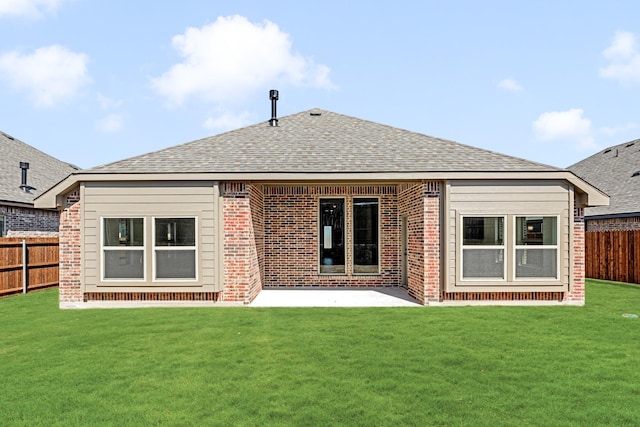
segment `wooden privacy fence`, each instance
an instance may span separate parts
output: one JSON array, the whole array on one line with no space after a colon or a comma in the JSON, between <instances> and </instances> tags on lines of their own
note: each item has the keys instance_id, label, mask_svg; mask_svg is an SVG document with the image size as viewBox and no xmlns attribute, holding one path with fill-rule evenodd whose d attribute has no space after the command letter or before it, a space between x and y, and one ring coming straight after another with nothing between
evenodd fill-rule
<instances>
[{"instance_id":1,"label":"wooden privacy fence","mask_svg":"<svg viewBox=\"0 0 640 427\"><path fill-rule=\"evenodd\" d=\"M58 238L0 238L0 296L55 286L59 284L59 256L58 251L59 243Z\"/></svg>"},{"instance_id":2,"label":"wooden privacy fence","mask_svg":"<svg viewBox=\"0 0 640 427\"><path fill-rule=\"evenodd\" d=\"M592 278L632 283L640 283L640 230L618 230L614 231L594 231L585 233L586 276Z\"/></svg>"}]
</instances>

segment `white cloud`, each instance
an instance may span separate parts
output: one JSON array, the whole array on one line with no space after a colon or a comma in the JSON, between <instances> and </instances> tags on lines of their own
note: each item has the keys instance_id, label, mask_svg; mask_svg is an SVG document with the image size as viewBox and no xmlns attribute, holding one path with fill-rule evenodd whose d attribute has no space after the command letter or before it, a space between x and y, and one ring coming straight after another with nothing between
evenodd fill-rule
<instances>
[{"instance_id":1,"label":"white cloud","mask_svg":"<svg viewBox=\"0 0 640 427\"><path fill-rule=\"evenodd\" d=\"M497 86L502 89L512 92L516 92L524 90L523 89L523 88L515 79L511 78L505 78L499 82Z\"/></svg>"},{"instance_id":2,"label":"white cloud","mask_svg":"<svg viewBox=\"0 0 640 427\"><path fill-rule=\"evenodd\" d=\"M91 80L87 70L88 56L82 53L73 52L62 46L54 45L46 47L39 48L30 54L23 54L17 51L8 52L0 56L0 77L4 76L15 89L26 91L37 107L51 107L60 101L73 97L85 86L89 84Z\"/></svg>"},{"instance_id":3,"label":"white cloud","mask_svg":"<svg viewBox=\"0 0 640 427\"><path fill-rule=\"evenodd\" d=\"M102 109L112 109L117 108L123 105L124 101L123 100L110 98L106 96L101 93L98 93L97 96L98 103L99 103Z\"/></svg>"},{"instance_id":4,"label":"white cloud","mask_svg":"<svg viewBox=\"0 0 640 427\"><path fill-rule=\"evenodd\" d=\"M211 102L220 103L238 100L261 88L280 83L316 87L325 89L334 88L329 77L330 70L327 66L315 63L310 59L292 52L292 43L288 34L280 30L277 25L267 20L260 23L252 23L245 17L236 15L229 17L220 17L214 22L199 28L188 28L184 34L177 35L172 38L172 43L182 60L160 76L151 80L151 87L172 104L180 104L192 97Z\"/></svg>"},{"instance_id":5,"label":"white cloud","mask_svg":"<svg viewBox=\"0 0 640 427\"><path fill-rule=\"evenodd\" d=\"M613 126L608 126L602 127L598 129L599 133L603 134L609 137L612 137L622 133L624 133L638 128L637 124L633 122L629 122L623 125Z\"/></svg>"},{"instance_id":6,"label":"white cloud","mask_svg":"<svg viewBox=\"0 0 640 427\"><path fill-rule=\"evenodd\" d=\"M98 121L97 125L98 129L104 132L109 133L113 133L122 130L124 126L124 121L121 115L115 114L110 114Z\"/></svg>"},{"instance_id":7,"label":"white cloud","mask_svg":"<svg viewBox=\"0 0 640 427\"><path fill-rule=\"evenodd\" d=\"M546 112L541 114L533 124L534 130L538 139L544 141L569 141L577 144L577 147L582 150L591 149L596 147L592 130L591 121L583 116L584 111L581 109L570 109L570 110L558 112Z\"/></svg>"},{"instance_id":8,"label":"white cloud","mask_svg":"<svg viewBox=\"0 0 640 427\"><path fill-rule=\"evenodd\" d=\"M61 2L61 0L0 0L0 18L4 16L16 16L32 18L41 18L46 13L52 13L57 9Z\"/></svg>"},{"instance_id":9,"label":"white cloud","mask_svg":"<svg viewBox=\"0 0 640 427\"><path fill-rule=\"evenodd\" d=\"M234 114L229 112L225 112L208 118L204 123L204 127L211 130L223 131L235 129L243 127L249 124L249 113L245 112L238 114Z\"/></svg>"},{"instance_id":10,"label":"white cloud","mask_svg":"<svg viewBox=\"0 0 640 427\"><path fill-rule=\"evenodd\" d=\"M615 34L611 45L603 51L603 56L609 60L609 65L599 70L599 75L604 78L614 79L623 82L640 83L640 53L638 50L636 35L630 32L618 31Z\"/></svg>"}]
</instances>

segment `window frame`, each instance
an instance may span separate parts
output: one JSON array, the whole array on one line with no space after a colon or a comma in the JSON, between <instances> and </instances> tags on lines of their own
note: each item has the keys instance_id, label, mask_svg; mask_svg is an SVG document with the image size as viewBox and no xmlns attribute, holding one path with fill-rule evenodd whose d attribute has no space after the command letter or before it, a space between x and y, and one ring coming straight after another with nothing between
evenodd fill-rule
<instances>
[{"instance_id":1,"label":"window frame","mask_svg":"<svg viewBox=\"0 0 640 427\"><path fill-rule=\"evenodd\" d=\"M537 214L528 214L524 215L518 214L513 214L513 224L512 229L513 235L511 240L513 244L512 257L512 266L513 276L512 281L517 282L556 282L560 280L561 261L560 254L561 227L560 226L561 219L559 215ZM517 276L517 250L521 250L524 249L533 250L556 249L556 268L555 277L530 277L532 276L520 277ZM525 218L529 217L556 218L556 245L518 245L517 242L518 235L517 224L517 218Z\"/></svg>"},{"instance_id":2,"label":"window frame","mask_svg":"<svg viewBox=\"0 0 640 427\"><path fill-rule=\"evenodd\" d=\"M316 228L318 233L317 246L317 257L318 275L327 276L347 276L347 271L348 261L347 257L348 253L348 243L347 239L348 233L347 227L348 225L347 221L348 209L346 196L328 196L326 197L318 197L317 214L317 223ZM344 272L322 272L322 251L321 234L323 231L321 230L322 218L321 208L323 200L342 200L343 206L343 240Z\"/></svg>"},{"instance_id":3,"label":"window frame","mask_svg":"<svg viewBox=\"0 0 640 427\"><path fill-rule=\"evenodd\" d=\"M459 276L461 282L477 282L481 283L492 282L508 283L508 261L506 258L509 252L507 243L508 239L507 233L508 227L508 215L490 214L461 214L459 221L459 245L460 251L459 255L460 261L460 267ZM470 250L502 250L503 256L503 277L464 277L464 253L465 249ZM503 218L502 233L502 245L464 245L464 218Z\"/></svg>"},{"instance_id":4,"label":"window frame","mask_svg":"<svg viewBox=\"0 0 640 427\"><path fill-rule=\"evenodd\" d=\"M362 196L358 195L351 198L351 233L352 237L351 242L351 270L353 275L362 276L375 276L380 275L381 267L381 237L382 233L381 220L381 198L379 195L373 196ZM377 243L376 241L377 249L377 268L376 272L355 272L355 251L356 247L355 238L356 231L355 226L355 199L376 199L377 203Z\"/></svg>"},{"instance_id":5,"label":"window frame","mask_svg":"<svg viewBox=\"0 0 640 427\"><path fill-rule=\"evenodd\" d=\"M199 281L198 242L198 217L194 215L182 215L178 216L172 215L151 216L151 228L152 228L150 237L151 241L151 248L152 258L151 262L152 266L152 283L164 283L168 282L172 283L193 282ZM194 219L194 246L160 246L156 245L156 219ZM171 251L194 251L194 278L157 278L157 251Z\"/></svg>"},{"instance_id":6,"label":"window frame","mask_svg":"<svg viewBox=\"0 0 640 427\"><path fill-rule=\"evenodd\" d=\"M0 237L6 237L6 216L4 215L0 215Z\"/></svg>"},{"instance_id":7,"label":"window frame","mask_svg":"<svg viewBox=\"0 0 640 427\"><path fill-rule=\"evenodd\" d=\"M128 282L144 283L147 282L147 240L146 232L147 226L146 217L143 215L133 215L129 216L125 215L100 216L100 278L101 282L109 283ZM105 246L105 219L125 219L129 220L136 219L142 219L143 223L142 228L143 233L142 246ZM117 251L115 250L136 251L142 251L143 267L142 269L143 273L143 278L109 278L105 277L106 271L106 264L105 255L106 251Z\"/></svg>"}]
</instances>

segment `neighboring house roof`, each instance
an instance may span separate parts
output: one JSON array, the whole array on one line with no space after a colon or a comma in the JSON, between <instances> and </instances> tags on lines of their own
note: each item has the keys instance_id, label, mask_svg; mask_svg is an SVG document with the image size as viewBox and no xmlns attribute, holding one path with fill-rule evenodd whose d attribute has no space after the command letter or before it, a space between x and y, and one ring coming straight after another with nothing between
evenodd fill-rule
<instances>
[{"instance_id":1,"label":"neighboring house roof","mask_svg":"<svg viewBox=\"0 0 640 427\"><path fill-rule=\"evenodd\" d=\"M7 134L0 132L0 204L8 204L33 205L35 197L41 194L72 173L78 171L79 168L50 156ZM27 191L21 188L22 178L22 171L20 167L20 162L26 162L30 164L27 173Z\"/></svg>"},{"instance_id":2,"label":"neighboring house roof","mask_svg":"<svg viewBox=\"0 0 640 427\"><path fill-rule=\"evenodd\" d=\"M243 173L260 172L428 172L451 171L548 171L561 169L409 131L319 109L313 109L280 118L277 127L264 122L236 130L90 169L86 172L122 173L239 172Z\"/></svg>"},{"instance_id":3,"label":"neighboring house roof","mask_svg":"<svg viewBox=\"0 0 640 427\"><path fill-rule=\"evenodd\" d=\"M586 216L612 215L617 216L640 216L640 139L609 147L567 168L583 179L610 196L610 205L587 208L585 212Z\"/></svg>"},{"instance_id":4,"label":"neighboring house roof","mask_svg":"<svg viewBox=\"0 0 640 427\"><path fill-rule=\"evenodd\" d=\"M566 170L474 147L320 109L313 109L279 118L277 127L265 122L150 153L81 171L72 175L36 201L37 205L48 207L62 206L60 197L83 181L182 180L194 179L199 180L385 180L449 179L559 179L571 182L584 197L580 205L599 205L607 202L606 196Z\"/></svg>"}]
</instances>

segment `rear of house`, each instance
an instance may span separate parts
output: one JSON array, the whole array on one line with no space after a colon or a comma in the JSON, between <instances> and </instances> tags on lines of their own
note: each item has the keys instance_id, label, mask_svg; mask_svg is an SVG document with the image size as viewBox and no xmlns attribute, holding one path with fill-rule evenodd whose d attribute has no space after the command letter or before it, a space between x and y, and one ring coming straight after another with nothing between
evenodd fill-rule
<instances>
[{"instance_id":1,"label":"rear of house","mask_svg":"<svg viewBox=\"0 0 640 427\"><path fill-rule=\"evenodd\" d=\"M171 301L249 304L264 287L401 287L423 304L584 304L584 207L608 203L606 196L568 171L315 108L271 121L73 174L37 200L36 204L61 211L61 254L60 307L85 307L96 301Z\"/></svg>"}]
</instances>

